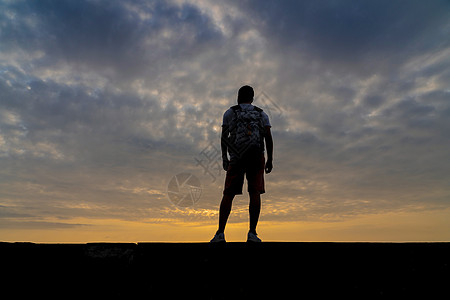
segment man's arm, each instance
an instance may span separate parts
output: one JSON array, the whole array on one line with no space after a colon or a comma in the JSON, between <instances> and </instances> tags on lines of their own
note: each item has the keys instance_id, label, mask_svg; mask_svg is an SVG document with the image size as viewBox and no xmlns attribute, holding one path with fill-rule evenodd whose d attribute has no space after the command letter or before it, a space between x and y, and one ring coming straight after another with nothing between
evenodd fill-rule
<instances>
[{"instance_id":1,"label":"man's arm","mask_svg":"<svg viewBox=\"0 0 450 300\"><path fill-rule=\"evenodd\" d=\"M224 170L227 171L229 163L228 157L227 154L228 148L226 140L228 139L228 133L229 135L228 127L229 126L226 125L222 126L221 141L221 150L222 154L223 166Z\"/></svg>"},{"instance_id":2,"label":"man's arm","mask_svg":"<svg viewBox=\"0 0 450 300\"><path fill-rule=\"evenodd\" d=\"M265 167L265 171L267 174L271 172L273 167L273 163L272 165L273 159L273 140L272 138L270 126L266 126L265 129L265 135L264 135L266 147L267 155L267 161Z\"/></svg>"}]
</instances>

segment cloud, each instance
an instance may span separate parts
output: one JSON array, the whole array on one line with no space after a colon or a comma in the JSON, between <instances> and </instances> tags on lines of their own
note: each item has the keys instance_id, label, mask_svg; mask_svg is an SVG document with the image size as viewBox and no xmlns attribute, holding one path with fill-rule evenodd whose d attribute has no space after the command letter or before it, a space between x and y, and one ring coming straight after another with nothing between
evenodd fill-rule
<instances>
[{"instance_id":1,"label":"cloud","mask_svg":"<svg viewBox=\"0 0 450 300\"><path fill-rule=\"evenodd\" d=\"M47 67L67 63L74 65L83 70L91 70L117 77L126 81L144 74L149 75L146 69L151 69L156 76L160 70L160 63L167 63L167 59L185 59L194 54L206 44L220 39L221 31L215 28L208 17L201 14L196 7L188 4L177 6L160 0L149 3L136 1L130 2L105 2L83 1L79 2L61 1L55 2L47 1L39 2L21 1L8 5L3 17L9 21L4 26L2 39L6 50L14 51L18 48L25 50L39 51L45 54L34 63L39 67Z\"/></svg>"},{"instance_id":2,"label":"cloud","mask_svg":"<svg viewBox=\"0 0 450 300\"><path fill-rule=\"evenodd\" d=\"M414 1L406 3L398 1L379 1L371 3L355 3L351 1L323 1L319 2L309 1L284 1L280 2L268 1L246 1L239 4L249 14L261 33L272 42L273 47L281 51L294 51L317 62L323 63L337 67L343 67L347 70L370 72L374 69L384 68L400 62L409 55L431 50L441 46L448 46L448 42L443 38L446 34L448 27L448 3L444 1L433 1L426 4L420 1Z\"/></svg>"},{"instance_id":3,"label":"cloud","mask_svg":"<svg viewBox=\"0 0 450 300\"><path fill-rule=\"evenodd\" d=\"M237 89L244 84L254 85L258 97L254 102L268 112L274 102L279 109L271 118L275 147L275 169L266 179L268 193L264 195L266 221L339 221L361 215L398 211L432 210L447 206L450 165L447 158L450 138L449 45L446 36L450 27L447 1L420 2L380 1L369 3L322 1L238 1L218 2L204 1L17 1L0 3L0 205L15 208L9 217L28 222L48 222L52 218L120 219L129 221L209 224L216 221L216 212L220 199L224 173L217 173L216 183L194 160L211 142L218 145L222 113L235 102ZM166 197L167 183L179 172L192 172L202 181L203 195L195 208L182 210L170 204ZM247 222L246 200L237 200L231 222Z\"/></svg>"},{"instance_id":4,"label":"cloud","mask_svg":"<svg viewBox=\"0 0 450 300\"><path fill-rule=\"evenodd\" d=\"M52 229L50 230L61 229L66 229L77 228L86 226L90 226L87 224L79 224L65 223L51 222L35 221L37 222L29 221L24 221L26 222L20 221L21 222L13 221L8 222L0 221L0 225L1 223L3 228L10 230L14 229L15 230L25 229L28 230L45 230Z\"/></svg>"}]
</instances>

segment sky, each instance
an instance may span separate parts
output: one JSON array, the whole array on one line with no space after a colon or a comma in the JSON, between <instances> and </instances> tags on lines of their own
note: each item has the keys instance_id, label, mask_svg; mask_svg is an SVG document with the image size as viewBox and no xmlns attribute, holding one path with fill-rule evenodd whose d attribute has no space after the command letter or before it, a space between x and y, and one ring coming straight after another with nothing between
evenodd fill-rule
<instances>
[{"instance_id":1,"label":"sky","mask_svg":"<svg viewBox=\"0 0 450 300\"><path fill-rule=\"evenodd\" d=\"M225 173L220 167L220 131L223 112L236 103L237 89L248 84L255 89L255 104L269 114L274 142L274 170L267 176L258 233L265 241L450 241L450 62L450 3L444 0L416 1L385 0L371 1L268 1L214 1L210 0L134 1L20 1L4 1L0 2L0 240L41 242L144 241L209 241L216 229ZM236 197L225 234L228 241L245 241L248 225L248 193ZM190 184L180 185L188 177Z\"/></svg>"}]
</instances>

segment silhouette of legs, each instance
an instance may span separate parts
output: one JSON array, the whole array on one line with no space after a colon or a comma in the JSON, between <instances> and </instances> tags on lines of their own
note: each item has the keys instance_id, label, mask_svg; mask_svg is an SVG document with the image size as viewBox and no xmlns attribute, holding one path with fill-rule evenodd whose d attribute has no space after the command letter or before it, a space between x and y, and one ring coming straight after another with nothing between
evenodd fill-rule
<instances>
[{"instance_id":1,"label":"silhouette of legs","mask_svg":"<svg viewBox=\"0 0 450 300\"><path fill-rule=\"evenodd\" d=\"M261 198L259 192L250 193L249 212L250 222L250 226L249 231L256 234L256 229L260 213L261 207ZM223 195L223 197L220 205L219 214L219 227L216 233L223 233L225 229L227 221L231 211L232 206L232 202L235 196L236 195Z\"/></svg>"},{"instance_id":2,"label":"silhouette of legs","mask_svg":"<svg viewBox=\"0 0 450 300\"><path fill-rule=\"evenodd\" d=\"M260 213L261 206L261 202L260 193L256 192L257 193L250 193L249 214L250 222L250 226L249 231L255 234L256 234L256 229Z\"/></svg>"},{"instance_id":3,"label":"silhouette of legs","mask_svg":"<svg viewBox=\"0 0 450 300\"><path fill-rule=\"evenodd\" d=\"M223 197L220 205L219 214L219 227L217 231L217 233L223 233L225 229L226 224L231 210L233 200L235 195L223 195Z\"/></svg>"}]
</instances>

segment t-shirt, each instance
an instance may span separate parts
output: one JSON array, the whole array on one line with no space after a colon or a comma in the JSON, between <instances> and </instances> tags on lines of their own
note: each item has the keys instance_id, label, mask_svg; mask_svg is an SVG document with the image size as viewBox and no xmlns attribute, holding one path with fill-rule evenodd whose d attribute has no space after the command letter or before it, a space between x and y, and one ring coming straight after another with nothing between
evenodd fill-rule
<instances>
[{"instance_id":1,"label":"t-shirt","mask_svg":"<svg viewBox=\"0 0 450 300\"><path fill-rule=\"evenodd\" d=\"M222 127L225 126L229 126L229 125L233 118L234 114L234 113L233 109L230 108L224 113L223 118ZM268 115L263 111L261 114L262 115L263 125L266 127L271 127L271 126ZM243 104L238 104L240 105L242 110L254 110L254 106L252 104L246 103L241 103Z\"/></svg>"},{"instance_id":2,"label":"t-shirt","mask_svg":"<svg viewBox=\"0 0 450 300\"><path fill-rule=\"evenodd\" d=\"M232 120L234 116L234 110L230 108L224 113L223 118L222 127L226 126L230 126L229 125ZM261 114L264 127L271 127L271 126L268 115L263 111ZM254 110L254 106L252 104L246 103L241 103L243 104L238 104L240 105L242 110ZM232 160L236 158L236 156L233 152L229 152L230 158ZM264 153L264 148L263 151Z\"/></svg>"}]
</instances>

